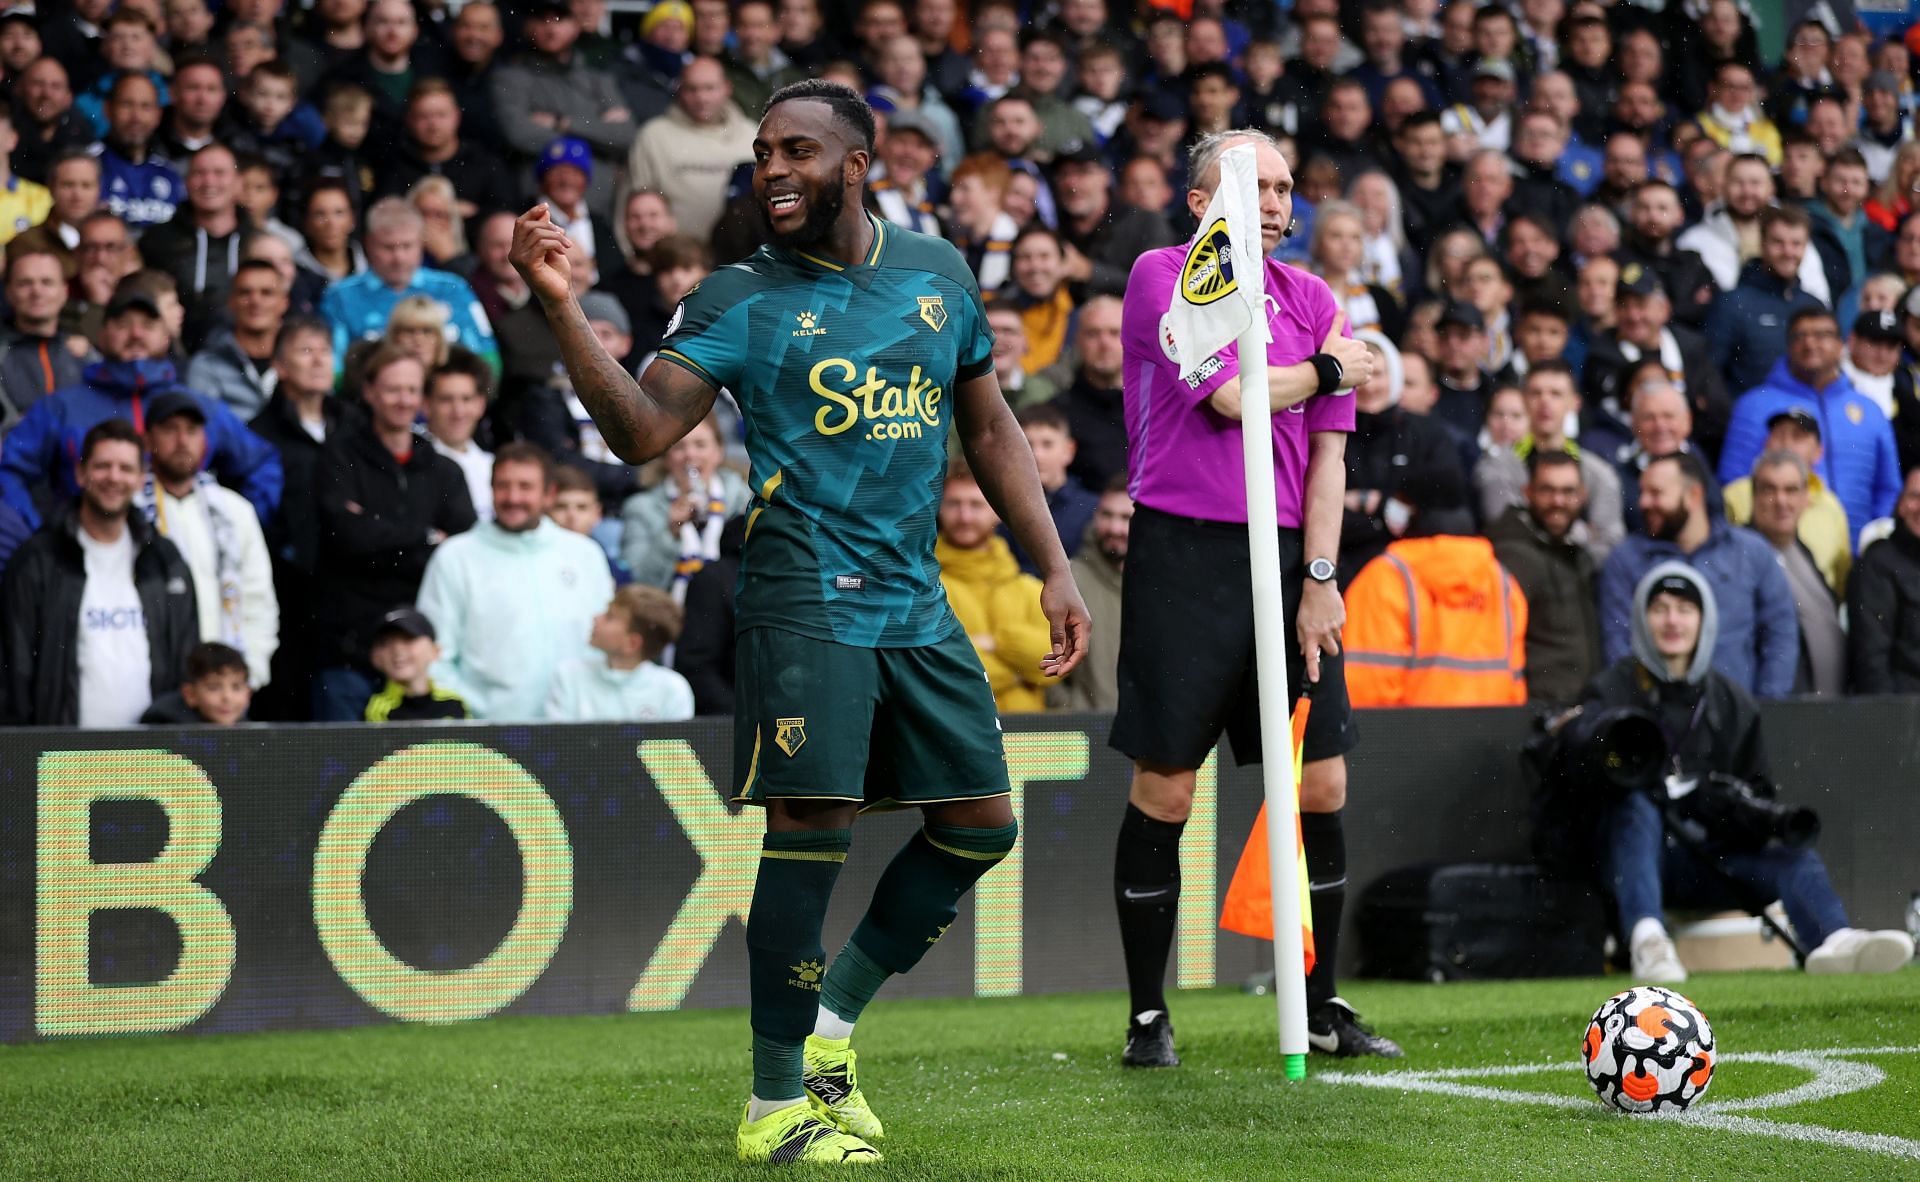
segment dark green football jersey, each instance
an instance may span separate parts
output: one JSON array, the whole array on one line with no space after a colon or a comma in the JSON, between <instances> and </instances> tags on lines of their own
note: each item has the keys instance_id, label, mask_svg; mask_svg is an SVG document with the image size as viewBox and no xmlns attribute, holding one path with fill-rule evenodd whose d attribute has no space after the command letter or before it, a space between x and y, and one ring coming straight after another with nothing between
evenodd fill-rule
<instances>
[{"instance_id":1,"label":"dark green football jersey","mask_svg":"<svg viewBox=\"0 0 1920 1182\"><path fill-rule=\"evenodd\" d=\"M744 412L753 491L736 605L737 627L770 626L865 648L935 644L957 627L940 582L934 547L956 386L990 371L992 339L974 276L952 244L874 219L874 245L861 265L847 266L800 251L766 246L744 261L719 269L689 294L675 314L658 355L731 392Z\"/></svg>"}]
</instances>

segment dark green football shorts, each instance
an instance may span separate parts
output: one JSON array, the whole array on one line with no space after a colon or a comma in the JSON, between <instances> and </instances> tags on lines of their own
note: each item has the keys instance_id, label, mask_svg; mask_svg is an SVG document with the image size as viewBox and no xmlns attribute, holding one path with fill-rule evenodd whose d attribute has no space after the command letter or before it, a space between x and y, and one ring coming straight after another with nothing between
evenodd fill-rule
<instances>
[{"instance_id":1,"label":"dark green football shorts","mask_svg":"<svg viewBox=\"0 0 1920 1182\"><path fill-rule=\"evenodd\" d=\"M935 644L910 648L866 648L821 640L764 626L740 634L737 649L733 800L762 804L769 798L845 800L867 809L895 808L1004 795L1010 791L996 706L984 669L962 629Z\"/></svg>"}]
</instances>

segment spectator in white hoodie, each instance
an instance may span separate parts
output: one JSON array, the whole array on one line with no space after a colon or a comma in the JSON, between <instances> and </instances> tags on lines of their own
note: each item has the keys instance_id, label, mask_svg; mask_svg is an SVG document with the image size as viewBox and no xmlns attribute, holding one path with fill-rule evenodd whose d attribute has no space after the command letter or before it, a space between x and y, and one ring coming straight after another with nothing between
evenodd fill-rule
<instances>
[{"instance_id":1,"label":"spectator in white hoodie","mask_svg":"<svg viewBox=\"0 0 1920 1182\"><path fill-rule=\"evenodd\" d=\"M492 476L494 519L439 546L428 564L417 605L435 624L442 655L431 670L435 683L463 697L477 719L526 722L540 718L555 668L585 653L595 617L613 596L613 583L603 551L591 538L565 530L546 516L556 494L551 457L533 445L520 442L503 445L495 455Z\"/></svg>"}]
</instances>

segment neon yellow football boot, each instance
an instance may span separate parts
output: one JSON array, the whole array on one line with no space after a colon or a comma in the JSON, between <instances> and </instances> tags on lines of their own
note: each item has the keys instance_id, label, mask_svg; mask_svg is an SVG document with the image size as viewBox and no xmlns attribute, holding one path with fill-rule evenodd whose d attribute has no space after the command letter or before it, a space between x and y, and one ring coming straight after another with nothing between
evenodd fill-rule
<instances>
[{"instance_id":1,"label":"neon yellow football boot","mask_svg":"<svg viewBox=\"0 0 1920 1182\"><path fill-rule=\"evenodd\" d=\"M859 1088L855 1068L856 1054L850 1047L849 1040L831 1040L810 1034L805 1042L803 1085L814 1112L849 1133L866 1141L876 1141L884 1138L883 1126L871 1109Z\"/></svg>"},{"instance_id":2,"label":"neon yellow football boot","mask_svg":"<svg viewBox=\"0 0 1920 1182\"><path fill-rule=\"evenodd\" d=\"M748 1121L749 1107L744 1107L737 1135L738 1156L743 1163L788 1164L861 1165L881 1162L881 1154L865 1142L819 1117L807 1102L786 1105L756 1121Z\"/></svg>"}]
</instances>

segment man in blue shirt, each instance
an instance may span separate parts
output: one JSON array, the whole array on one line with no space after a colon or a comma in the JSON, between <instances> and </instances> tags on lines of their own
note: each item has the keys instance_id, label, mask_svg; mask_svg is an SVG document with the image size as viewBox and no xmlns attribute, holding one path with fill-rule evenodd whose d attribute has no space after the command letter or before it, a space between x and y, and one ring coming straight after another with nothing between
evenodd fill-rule
<instances>
[{"instance_id":1,"label":"man in blue shirt","mask_svg":"<svg viewBox=\"0 0 1920 1182\"><path fill-rule=\"evenodd\" d=\"M102 201L108 210L121 218L137 234L147 226L169 221L186 194L181 176L154 151L154 142L161 118L160 96L153 82L143 74L123 74L113 85L104 106L109 128L97 150L101 165Z\"/></svg>"},{"instance_id":2,"label":"man in blue shirt","mask_svg":"<svg viewBox=\"0 0 1920 1182\"><path fill-rule=\"evenodd\" d=\"M382 338L394 305L407 296L424 295L446 306L454 342L484 358L498 378L501 358L491 325L468 282L450 273L423 268L422 223L419 213L402 198L391 197L375 202L367 213L365 245L369 270L332 283L320 302L319 311L332 327L336 364L344 368L347 350L357 340Z\"/></svg>"},{"instance_id":3,"label":"man in blue shirt","mask_svg":"<svg viewBox=\"0 0 1920 1182\"><path fill-rule=\"evenodd\" d=\"M1737 399L1721 450L1719 470L1723 482L1749 474L1766 441L1769 420L1783 411L1803 411L1819 423L1825 453L1814 465L1815 471L1845 506L1851 543L1868 522L1891 515L1902 481L1893 427L1877 403L1858 391L1839 363L1844 342L1834 315L1822 309L1802 309L1793 313L1786 327L1786 352L1761 383Z\"/></svg>"}]
</instances>

